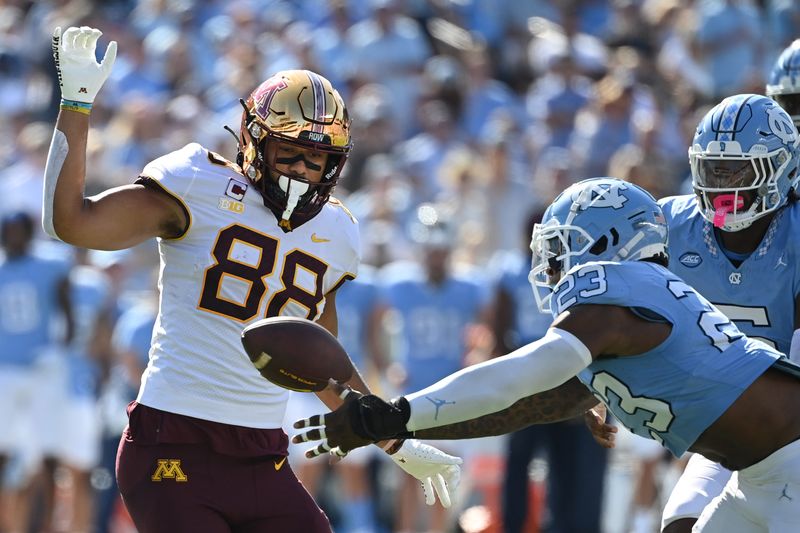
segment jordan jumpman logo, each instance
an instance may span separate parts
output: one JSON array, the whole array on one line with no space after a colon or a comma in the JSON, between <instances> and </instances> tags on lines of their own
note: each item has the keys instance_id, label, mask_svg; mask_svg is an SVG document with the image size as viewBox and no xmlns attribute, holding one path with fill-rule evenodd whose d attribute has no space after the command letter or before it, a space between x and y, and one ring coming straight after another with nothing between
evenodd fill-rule
<instances>
[{"instance_id":1,"label":"jordan jumpman logo","mask_svg":"<svg viewBox=\"0 0 800 533\"><path fill-rule=\"evenodd\" d=\"M435 411L434 420L437 420L438 418L439 409L444 405L451 404L455 404L455 401L446 401L441 399L433 398L429 396L425 396L426 399L435 405L436 409Z\"/></svg>"}]
</instances>

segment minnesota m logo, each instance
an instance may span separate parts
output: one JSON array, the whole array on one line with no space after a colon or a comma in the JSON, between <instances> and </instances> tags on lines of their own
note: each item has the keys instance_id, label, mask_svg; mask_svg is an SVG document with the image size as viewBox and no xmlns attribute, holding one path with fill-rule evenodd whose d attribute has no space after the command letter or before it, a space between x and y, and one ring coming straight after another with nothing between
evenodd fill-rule
<instances>
[{"instance_id":1,"label":"minnesota m logo","mask_svg":"<svg viewBox=\"0 0 800 533\"><path fill-rule=\"evenodd\" d=\"M181 461L178 459L160 459L156 461L158 465L155 471L151 477L151 481L160 482L164 478L173 479L177 482L184 482L188 481L188 478L181 468Z\"/></svg>"}]
</instances>

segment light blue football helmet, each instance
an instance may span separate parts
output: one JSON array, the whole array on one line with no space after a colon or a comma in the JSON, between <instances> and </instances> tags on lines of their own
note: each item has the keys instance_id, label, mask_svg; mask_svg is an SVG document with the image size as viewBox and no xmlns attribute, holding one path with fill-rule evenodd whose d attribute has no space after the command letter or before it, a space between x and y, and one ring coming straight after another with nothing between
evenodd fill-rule
<instances>
[{"instance_id":1,"label":"light blue football helmet","mask_svg":"<svg viewBox=\"0 0 800 533\"><path fill-rule=\"evenodd\" d=\"M788 114L773 100L762 95L741 94L726 98L707 113L699 123L689 154L693 185L703 217L724 231L736 232L748 227L756 220L775 211L786 204L791 189L797 186L799 154L797 130Z\"/></svg>"},{"instance_id":2,"label":"light blue football helmet","mask_svg":"<svg viewBox=\"0 0 800 533\"><path fill-rule=\"evenodd\" d=\"M532 266L529 278L539 308L543 313L550 310L551 289L568 270L577 265L593 261L633 261L660 257L666 265L667 257L668 230L662 210L652 195L638 186L615 178L603 177L583 180L565 189L546 210L541 223L534 226L531 244Z\"/></svg>"},{"instance_id":3,"label":"light blue football helmet","mask_svg":"<svg viewBox=\"0 0 800 533\"><path fill-rule=\"evenodd\" d=\"M797 39L786 48L777 59L770 74L766 88L766 95L772 98L790 115L796 127L800 128L800 39Z\"/></svg>"}]
</instances>

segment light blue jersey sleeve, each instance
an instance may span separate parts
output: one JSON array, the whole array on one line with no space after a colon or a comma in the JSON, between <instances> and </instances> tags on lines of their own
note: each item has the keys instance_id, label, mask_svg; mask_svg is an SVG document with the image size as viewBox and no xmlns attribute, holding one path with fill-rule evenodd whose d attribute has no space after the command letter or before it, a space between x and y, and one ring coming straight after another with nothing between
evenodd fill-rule
<instances>
[{"instance_id":1,"label":"light blue jersey sleeve","mask_svg":"<svg viewBox=\"0 0 800 533\"><path fill-rule=\"evenodd\" d=\"M556 286L553 298L555 316L580 304L611 305L629 308L643 319L668 323L673 329L666 340L648 352L634 356L601 355L577 376L612 412L629 430L641 436L657 440L677 456L682 455L694 442L753 382L782 355L761 342L749 339L723 314L686 283L664 267L646 262L595 262L575 267Z\"/></svg>"}]
</instances>

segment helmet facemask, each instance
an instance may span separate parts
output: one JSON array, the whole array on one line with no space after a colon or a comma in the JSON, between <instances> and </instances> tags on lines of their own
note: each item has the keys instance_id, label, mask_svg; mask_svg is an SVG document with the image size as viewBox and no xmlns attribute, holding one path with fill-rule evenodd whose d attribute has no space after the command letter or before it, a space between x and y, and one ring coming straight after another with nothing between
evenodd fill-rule
<instances>
[{"instance_id":1,"label":"helmet facemask","mask_svg":"<svg viewBox=\"0 0 800 533\"><path fill-rule=\"evenodd\" d=\"M549 312L553 288L573 265L573 259L583 255L593 246L595 241L583 228L567 224L560 224L554 217L547 222L534 225L531 243L532 259L532 264L529 276L529 281L532 286L537 305L542 312Z\"/></svg>"},{"instance_id":2,"label":"helmet facemask","mask_svg":"<svg viewBox=\"0 0 800 533\"><path fill-rule=\"evenodd\" d=\"M690 148L690 161L694 188L699 200L701 212L704 218L723 231L732 232L740 231L750 226L757 220L775 211L785 203L786 195L782 192L779 177L786 175L789 180L793 182L795 170L788 167L796 167L797 163L789 152L782 147L769 153L765 145L754 145L748 153L743 153L737 141L712 141L704 151L698 144Z\"/></svg>"}]
</instances>

